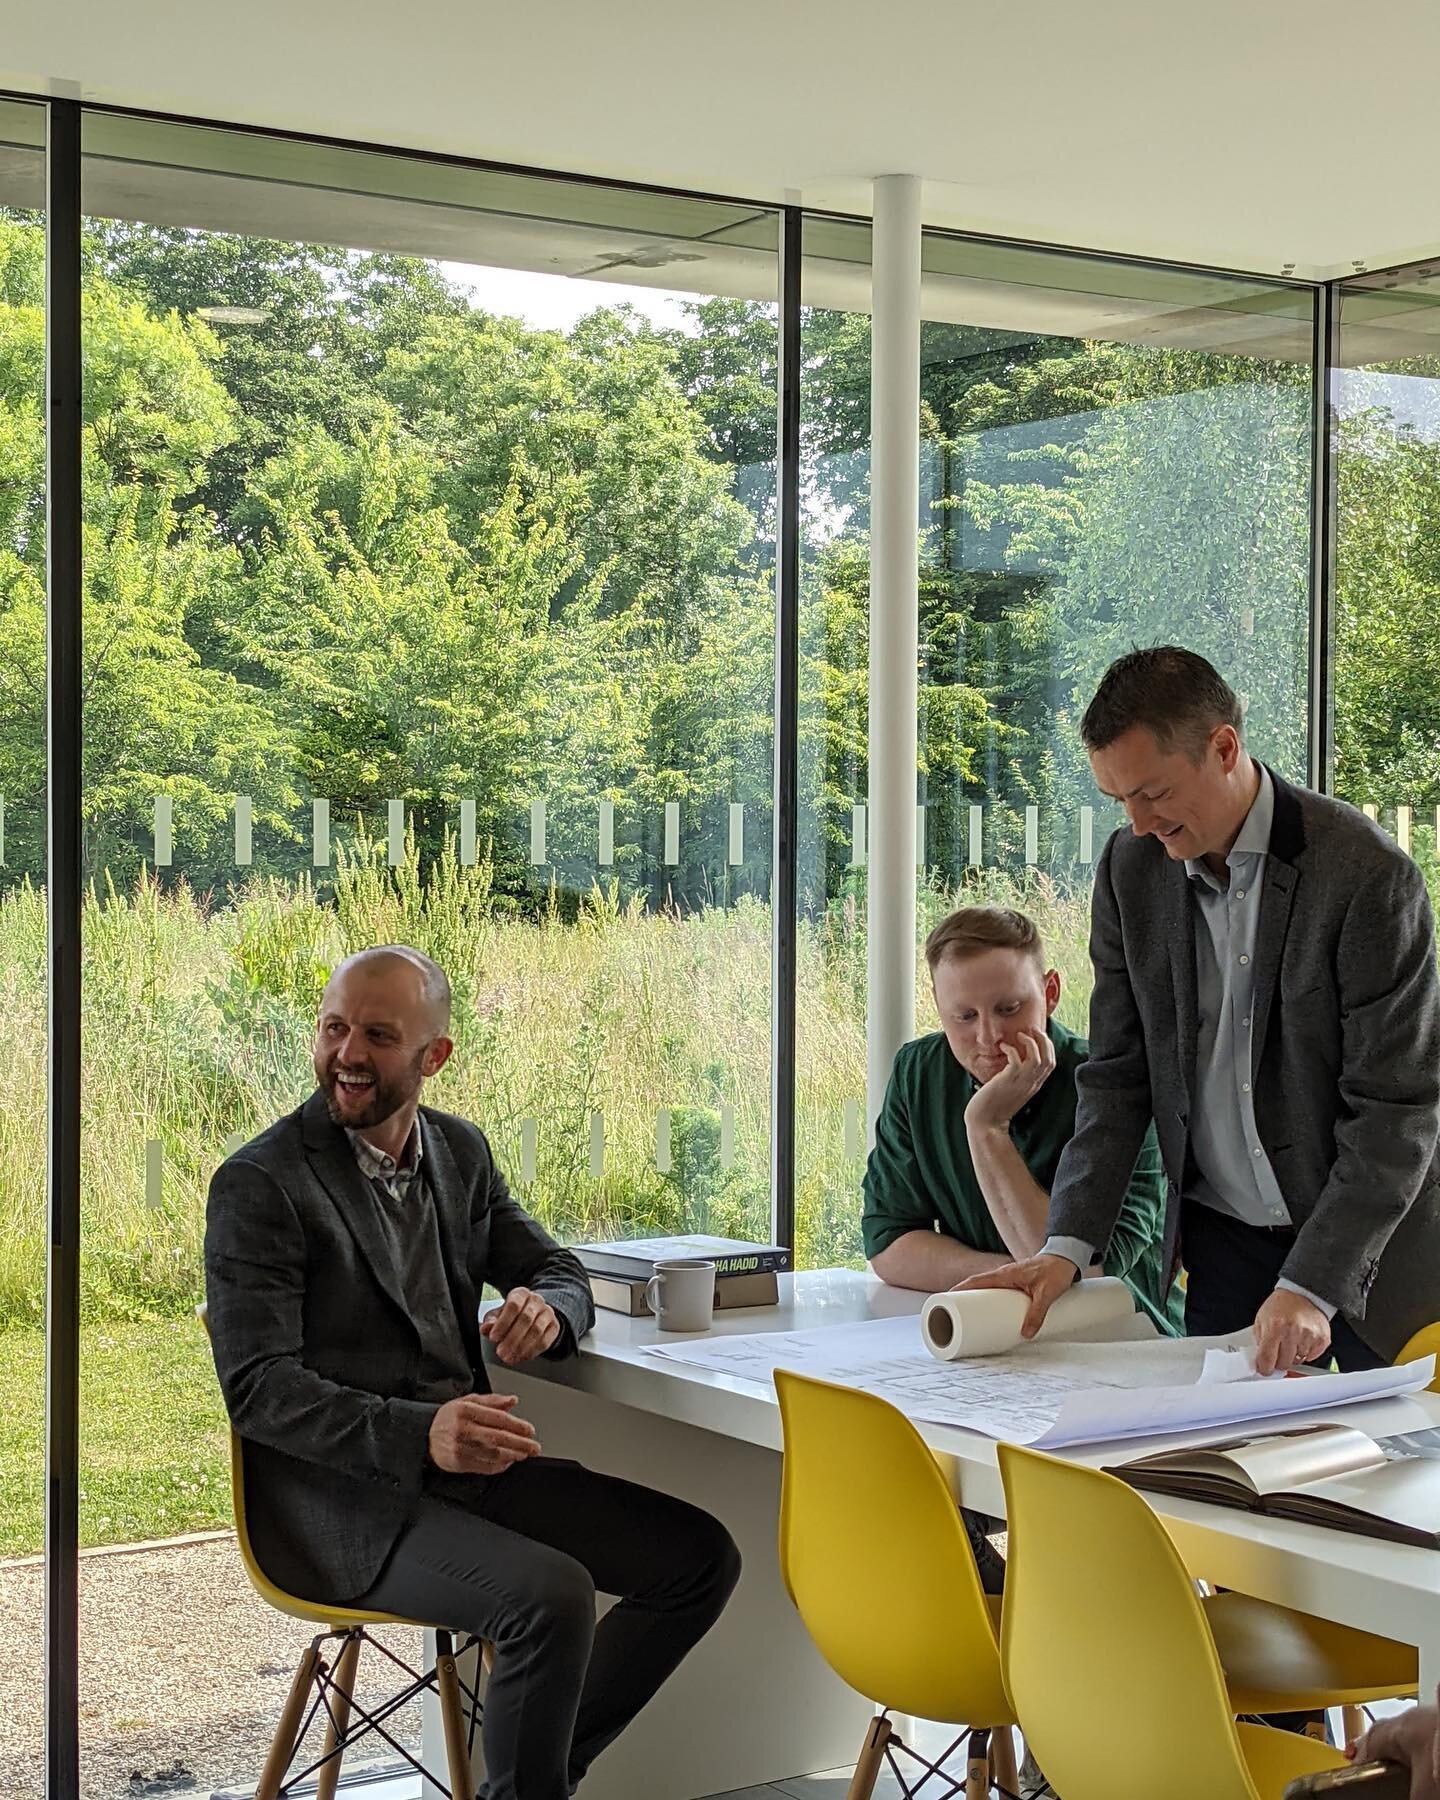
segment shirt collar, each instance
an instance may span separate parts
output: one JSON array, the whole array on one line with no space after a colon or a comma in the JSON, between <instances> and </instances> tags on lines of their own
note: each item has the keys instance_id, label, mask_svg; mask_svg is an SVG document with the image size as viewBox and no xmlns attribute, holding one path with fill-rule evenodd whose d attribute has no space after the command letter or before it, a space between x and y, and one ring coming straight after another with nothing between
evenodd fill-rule
<instances>
[{"instance_id":1,"label":"shirt collar","mask_svg":"<svg viewBox=\"0 0 1440 1800\"><path fill-rule=\"evenodd\" d=\"M1259 785L1256 797L1227 856L1227 866L1233 867L1244 856L1268 854L1274 814L1274 784L1266 766L1259 762ZM1184 865L1188 877L1213 886L1217 884L1215 878L1202 859L1186 859Z\"/></svg>"},{"instance_id":2,"label":"shirt collar","mask_svg":"<svg viewBox=\"0 0 1440 1800\"><path fill-rule=\"evenodd\" d=\"M418 1172L423 1154L422 1142L417 1117L398 1161L372 1144L357 1131L347 1127L346 1132L358 1164L365 1175L372 1180L392 1181L398 1176L408 1179Z\"/></svg>"}]
</instances>

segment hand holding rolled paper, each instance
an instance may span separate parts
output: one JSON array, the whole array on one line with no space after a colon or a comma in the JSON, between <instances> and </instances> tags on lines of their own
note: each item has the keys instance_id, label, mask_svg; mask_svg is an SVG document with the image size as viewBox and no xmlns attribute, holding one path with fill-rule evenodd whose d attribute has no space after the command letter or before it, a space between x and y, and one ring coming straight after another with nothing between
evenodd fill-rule
<instances>
[{"instance_id":1,"label":"hand holding rolled paper","mask_svg":"<svg viewBox=\"0 0 1440 1800\"><path fill-rule=\"evenodd\" d=\"M921 1313L921 1332L926 1346L939 1361L1009 1352L1022 1345L1021 1329L1029 1306L1026 1296L1017 1290L996 1288L946 1292L929 1296ZM1134 1314L1134 1301L1129 1289L1119 1279L1102 1277L1079 1282L1054 1301L1036 1335L1035 1342L1114 1336Z\"/></svg>"}]
</instances>

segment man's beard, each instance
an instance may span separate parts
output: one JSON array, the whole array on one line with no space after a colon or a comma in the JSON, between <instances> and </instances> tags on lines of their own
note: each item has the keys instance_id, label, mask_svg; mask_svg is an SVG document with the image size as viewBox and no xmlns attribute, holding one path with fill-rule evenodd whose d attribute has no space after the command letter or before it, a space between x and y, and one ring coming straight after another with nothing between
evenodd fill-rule
<instances>
[{"instance_id":1,"label":"man's beard","mask_svg":"<svg viewBox=\"0 0 1440 1800\"><path fill-rule=\"evenodd\" d=\"M338 1095L338 1068L332 1063L319 1077L331 1123L354 1130L373 1128L386 1120L418 1094L421 1083L420 1070L426 1051L422 1048L408 1072L387 1081L373 1071L367 1071L373 1083L364 1106L348 1105Z\"/></svg>"}]
</instances>

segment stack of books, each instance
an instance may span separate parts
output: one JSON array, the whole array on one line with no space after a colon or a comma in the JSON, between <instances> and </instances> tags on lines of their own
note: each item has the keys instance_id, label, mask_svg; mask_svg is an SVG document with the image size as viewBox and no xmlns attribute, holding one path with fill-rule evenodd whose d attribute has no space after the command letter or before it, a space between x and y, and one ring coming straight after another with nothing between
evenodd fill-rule
<instances>
[{"instance_id":1,"label":"stack of books","mask_svg":"<svg viewBox=\"0 0 1440 1800\"><path fill-rule=\"evenodd\" d=\"M615 1241L571 1246L586 1271L596 1306L633 1316L649 1315L651 1309L646 1298L646 1284L654 1274L656 1262L680 1259L702 1259L714 1262L716 1271L716 1309L775 1306L779 1300L778 1276L792 1268L792 1251L779 1246L696 1234L670 1237Z\"/></svg>"}]
</instances>

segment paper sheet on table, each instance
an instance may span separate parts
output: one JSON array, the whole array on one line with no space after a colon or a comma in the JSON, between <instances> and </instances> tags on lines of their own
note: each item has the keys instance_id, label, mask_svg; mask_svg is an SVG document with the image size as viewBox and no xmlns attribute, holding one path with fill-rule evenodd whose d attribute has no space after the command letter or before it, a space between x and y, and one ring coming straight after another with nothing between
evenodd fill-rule
<instances>
[{"instance_id":1,"label":"paper sheet on table","mask_svg":"<svg viewBox=\"0 0 1440 1800\"><path fill-rule=\"evenodd\" d=\"M1207 1385L1253 1379L1277 1379L1279 1374L1261 1378L1256 1375L1256 1347L1253 1341L1236 1344L1226 1344L1207 1351L1198 1380L1200 1384Z\"/></svg>"},{"instance_id":2,"label":"paper sheet on table","mask_svg":"<svg viewBox=\"0 0 1440 1800\"><path fill-rule=\"evenodd\" d=\"M957 1426L1005 1440L1049 1447L1239 1423L1421 1389L1434 1376L1434 1357L1399 1368L1281 1380L1235 1380L1201 1387L1199 1379L1207 1351L1235 1345L1228 1339L1160 1339L1098 1343L1032 1344L1017 1352L964 1362L938 1362L920 1345L918 1319L907 1316L810 1330L702 1338L645 1347L651 1356L727 1374L768 1388L776 1368L788 1368L874 1393L918 1422Z\"/></svg>"},{"instance_id":3,"label":"paper sheet on table","mask_svg":"<svg viewBox=\"0 0 1440 1800\"><path fill-rule=\"evenodd\" d=\"M1100 1390L1071 1395L1062 1402L1053 1426L1032 1443L1044 1448L1141 1435L1156 1435L1291 1415L1422 1390L1435 1377L1434 1355L1401 1366L1345 1373L1299 1375L1278 1380L1259 1378L1201 1385L1149 1388L1128 1393L1122 1406Z\"/></svg>"}]
</instances>

